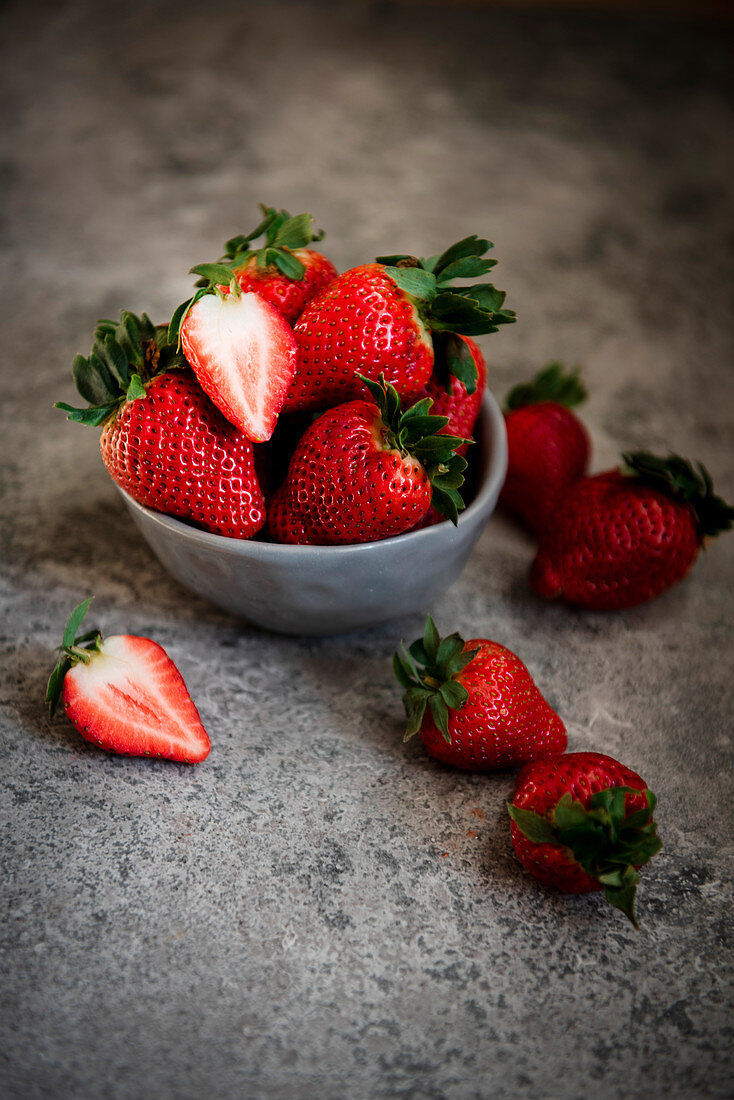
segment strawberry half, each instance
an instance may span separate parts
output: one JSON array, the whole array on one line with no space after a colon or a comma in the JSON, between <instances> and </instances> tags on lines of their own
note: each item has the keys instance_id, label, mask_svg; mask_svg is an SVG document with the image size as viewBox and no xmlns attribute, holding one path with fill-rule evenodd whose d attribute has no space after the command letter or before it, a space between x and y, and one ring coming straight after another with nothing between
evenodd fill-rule
<instances>
[{"instance_id":1,"label":"strawberry half","mask_svg":"<svg viewBox=\"0 0 734 1100\"><path fill-rule=\"evenodd\" d=\"M511 818L511 839L517 855L524 867L542 882L567 893L578 894L604 890L606 899L625 914L637 928L634 906L639 867L649 861L662 847L653 818L656 799L639 775L613 758L596 752L581 752L558 756L526 765L518 774L512 803L506 805Z\"/></svg>"},{"instance_id":2,"label":"strawberry half","mask_svg":"<svg viewBox=\"0 0 734 1100\"><path fill-rule=\"evenodd\" d=\"M230 269L224 265L201 265L197 270L207 269L211 282L175 312L169 332L171 343L177 339L202 388L227 419L250 440L262 443L271 437L294 375L296 364L296 341L290 326L274 307L258 294L242 292ZM228 279L230 285L220 285Z\"/></svg>"},{"instance_id":3,"label":"strawberry half","mask_svg":"<svg viewBox=\"0 0 734 1100\"><path fill-rule=\"evenodd\" d=\"M91 597L75 607L66 625L60 650L61 654L48 682L46 698L52 716L61 698L67 716L82 737L111 752L128 755L159 757L186 763L204 761L211 749L211 743L179 671L163 649L150 639L128 635L115 635L103 639L99 631L90 631L80 636L75 636L91 602Z\"/></svg>"}]
</instances>

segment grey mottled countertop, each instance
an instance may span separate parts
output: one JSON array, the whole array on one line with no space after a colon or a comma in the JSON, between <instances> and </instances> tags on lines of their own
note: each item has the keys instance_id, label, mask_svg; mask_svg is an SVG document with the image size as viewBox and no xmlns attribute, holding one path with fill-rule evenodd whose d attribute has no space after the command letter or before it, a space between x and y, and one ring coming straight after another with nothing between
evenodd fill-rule
<instances>
[{"instance_id":1,"label":"grey mottled countertop","mask_svg":"<svg viewBox=\"0 0 734 1100\"><path fill-rule=\"evenodd\" d=\"M713 544L685 582L651 605L606 617L540 604L525 587L533 543L502 516L493 517L461 580L430 609L443 629L493 637L518 651L568 726L571 749L600 748L634 766L657 792L664 851L643 873L638 934L596 896L571 899L548 892L522 872L510 848L504 807L514 776L461 774L430 762L417 742L403 747L401 698L388 661L396 642L420 631L422 614L353 636L313 640L260 633L190 596L167 576L134 529L99 460L95 433L69 424L51 405L71 398L70 359L88 347L95 319L129 308L164 319L189 291L188 266L215 256L222 240L252 223L257 200L313 212L328 231L325 251L343 268L395 249L429 253L472 231L492 237L517 325L483 341L497 396L553 356L582 364L591 395L585 413L600 470L631 445L673 450L705 460L721 493L732 499L732 101L725 27L499 12L468 5L126 3L6 4L3 15L2 260L2 591L0 1093L11 1098L416 1098L726 1097L731 1083L731 885L732 535ZM82 741L61 716L49 722L41 698L67 611L90 591L102 630L152 635L179 664L215 745L198 768L107 756Z\"/></svg>"}]
</instances>

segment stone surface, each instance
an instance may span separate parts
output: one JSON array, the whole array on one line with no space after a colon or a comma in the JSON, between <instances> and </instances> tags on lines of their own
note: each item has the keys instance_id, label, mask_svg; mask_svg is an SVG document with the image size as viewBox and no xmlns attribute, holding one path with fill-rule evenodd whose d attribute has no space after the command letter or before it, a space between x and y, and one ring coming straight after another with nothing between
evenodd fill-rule
<instances>
[{"instance_id":1,"label":"stone surface","mask_svg":"<svg viewBox=\"0 0 734 1100\"><path fill-rule=\"evenodd\" d=\"M189 290L188 266L216 256L221 241L252 223L257 200L313 212L328 231L327 252L341 268L397 248L426 254L474 230L496 240L497 275L521 321L484 342L497 395L554 356L581 363L592 395L585 412L600 469L626 447L671 448L706 461L722 494L732 499L731 104L726 33L716 26L508 14L459 5L178 3L145 5L39 4L4 7L2 471L2 926L0 930L0 1092L11 1098L436 1098L728 1096L731 1080L731 887L732 535L711 546L685 582L651 605L617 615L591 615L539 604L525 587L533 543L501 516L493 518L460 580L430 609L442 628L495 638L518 651L569 728L570 748L607 750L639 771L659 795L664 852L644 871L638 934L595 896L571 899L548 892L521 872L510 848L504 807L514 776L465 774L432 764L417 743L401 744L402 710L389 659L396 642L420 631L420 615L350 637L285 638L254 630L190 596L165 574L138 535L99 460L95 432L68 424L51 402L71 399L70 359L88 347L94 321L126 307L164 319ZM107 756L81 741L61 715L49 722L41 698L67 611L93 591L93 619L106 632L146 633L165 646L182 669L215 747L198 768Z\"/></svg>"}]
</instances>

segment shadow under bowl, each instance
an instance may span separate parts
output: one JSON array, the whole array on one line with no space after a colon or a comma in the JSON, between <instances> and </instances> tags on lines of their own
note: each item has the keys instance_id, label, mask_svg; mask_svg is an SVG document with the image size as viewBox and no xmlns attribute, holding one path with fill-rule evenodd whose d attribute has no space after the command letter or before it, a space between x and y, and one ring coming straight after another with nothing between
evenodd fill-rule
<instances>
[{"instance_id":1,"label":"shadow under bowl","mask_svg":"<svg viewBox=\"0 0 734 1100\"><path fill-rule=\"evenodd\" d=\"M486 392L475 430L475 491L472 501L460 516L457 526L446 522L376 542L334 546L302 546L233 539L207 532L173 517L148 509L117 487L143 536L168 572L180 583L230 613L266 629L287 634L328 635L366 628L412 612L422 611L459 576L496 505L507 469L507 444L504 419L494 396Z\"/></svg>"}]
</instances>

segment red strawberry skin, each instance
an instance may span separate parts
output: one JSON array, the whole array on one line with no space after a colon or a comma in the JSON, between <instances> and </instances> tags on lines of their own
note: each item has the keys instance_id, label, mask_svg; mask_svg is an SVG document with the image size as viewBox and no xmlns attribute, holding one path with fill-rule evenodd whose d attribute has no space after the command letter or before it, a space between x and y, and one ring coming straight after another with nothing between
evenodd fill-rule
<instances>
[{"instance_id":1,"label":"red strawberry skin","mask_svg":"<svg viewBox=\"0 0 734 1100\"><path fill-rule=\"evenodd\" d=\"M657 596L684 577L696 559L701 543L694 511L688 504L673 499L667 493L614 470L580 480L567 491L552 520L541 534L538 551L530 572L530 585L539 595L549 599L560 598L571 604L594 610L612 610L633 607Z\"/></svg>"},{"instance_id":2,"label":"red strawberry skin","mask_svg":"<svg viewBox=\"0 0 734 1100\"><path fill-rule=\"evenodd\" d=\"M433 347L430 335L410 299L385 272L381 264L367 264L347 271L332 282L307 305L294 327L299 350L296 373L284 406L285 411L327 408L365 395L366 390L354 373L358 372L376 381L381 372L394 385L405 405L413 403L429 380L433 364Z\"/></svg>"},{"instance_id":3,"label":"red strawberry skin","mask_svg":"<svg viewBox=\"0 0 734 1100\"><path fill-rule=\"evenodd\" d=\"M291 324L299 317L308 302L320 291L337 277L337 269L323 254L310 249L294 249L292 255L306 267L303 278L299 280L289 278L272 265L266 268L259 267L253 255L244 266L235 269L235 275L242 291L256 293L267 301Z\"/></svg>"},{"instance_id":4,"label":"red strawberry skin","mask_svg":"<svg viewBox=\"0 0 734 1100\"><path fill-rule=\"evenodd\" d=\"M560 499L568 488L586 473L590 454L590 441L585 428L573 411L558 402L546 401L524 406L505 414L508 443L508 471L500 497L501 502L521 519L534 532L541 532L552 516Z\"/></svg>"},{"instance_id":5,"label":"red strawberry skin","mask_svg":"<svg viewBox=\"0 0 734 1100\"><path fill-rule=\"evenodd\" d=\"M105 425L99 440L103 461L112 478L139 503L158 511L192 520L208 531L234 538L245 539L255 534L265 523L265 504L255 471L252 443L226 420L205 395L189 371L172 371L155 377L148 386L144 397L124 403L115 417Z\"/></svg>"},{"instance_id":6,"label":"red strawberry skin","mask_svg":"<svg viewBox=\"0 0 734 1100\"><path fill-rule=\"evenodd\" d=\"M91 653L88 661L75 664L65 675L62 696L65 712L74 726L84 738L109 751L120 754L159 757L189 763L200 762L210 753L211 743L180 673L161 646L149 639L125 635L115 635L100 641L99 652Z\"/></svg>"},{"instance_id":7,"label":"red strawberry skin","mask_svg":"<svg viewBox=\"0 0 734 1100\"><path fill-rule=\"evenodd\" d=\"M270 534L281 542L335 544L375 541L399 534L414 526L429 509L433 491L428 475L416 458L402 456L397 449L383 449L380 410L371 402L359 400L340 405L323 413L303 435L294 453L285 482L275 495L270 507Z\"/></svg>"},{"instance_id":8,"label":"red strawberry skin","mask_svg":"<svg viewBox=\"0 0 734 1100\"><path fill-rule=\"evenodd\" d=\"M471 352L477 371L477 382L475 391L469 394L462 382L451 376L451 394L434 373L419 396L422 398L427 397L432 400L431 414L448 417L448 423L440 433L470 439L480 410L487 380L487 369L485 359L480 348L470 337L460 336ZM465 444L456 451L463 456L466 452L469 444Z\"/></svg>"},{"instance_id":9,"label":"red strawberry skin","mask_svg":"<svg viewBox=\"0 0 734 1100\"><path fill-rule=\"evenodd\" d=\"M479 648L478 655L455 677L468 693L468 699L460 709L448 709L448 726L451 742L447 743L427 707L420 730L420 736L428 753L444 763L471 770L490 770L513 766L563 752L567 743L566 731L562 721L542 696L523 662L511 651L499 643L481 638L466 641L463 652Z\"/></svg>"},{"instance_id":10,"label":"red strawberry skin","mask_svg":"<svg viewBox=\"0 0 734 1100\"><path fill-rule=\"evenodd\" d=\"M513 800L515 806L545 816L553 809L564 794L569 793L588 810L592 794L610 787L627 786L640 791L646 790L646 784L638 774L609 756L594 752L582 752L555 756L549 759L530 763L523 767L517 777ZM537 844L525 837L515 823L511 821L511 837L513 846L522 865L543 883L567 893L581 894L604 889L603 884L585 871L572 857L568 848L549 843ZM625 802L626 813L630 814L647 808L645 795L627 795Z\"/></svg>"}]
</instances>

